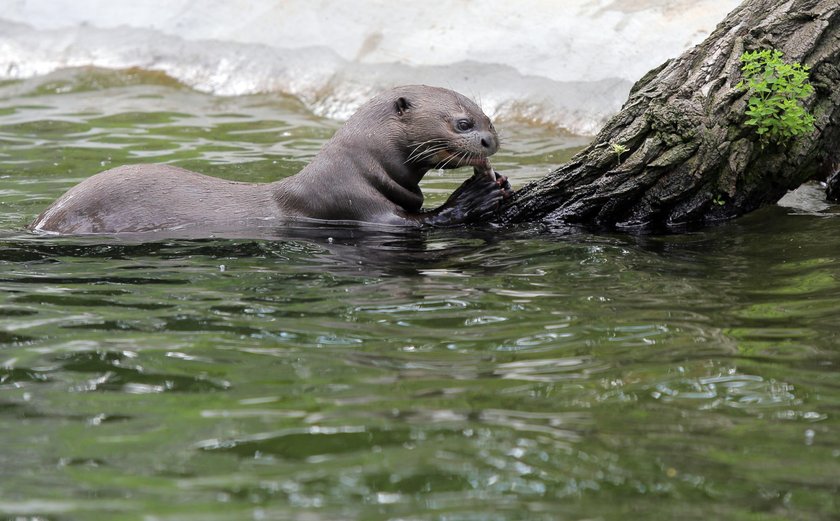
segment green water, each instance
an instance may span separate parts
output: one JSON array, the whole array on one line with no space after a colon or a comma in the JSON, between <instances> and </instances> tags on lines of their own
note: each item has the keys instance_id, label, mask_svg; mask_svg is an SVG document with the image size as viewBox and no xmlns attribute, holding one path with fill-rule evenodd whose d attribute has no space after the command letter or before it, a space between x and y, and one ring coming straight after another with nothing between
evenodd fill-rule
<instances>
[{"instance_id":1,"label":"green water","mask_svg":"<svg viewBox=\"0 0 840 521\"><path fill-rule=\"evenodd\" d=\"M290 229L262 239L129 241L38 237L22 231L26 223L71 185L107 167L134 162L166 162L237 180L266 181L297 172L338 125L315 117L293 101L271 96L216 98L189 91L161 77L133 72L70 71L35 80L0 84L0 517L17 520L471 520L640 519L828 520L840 518L840 238L836 209L819 214L773 207L726 225L687 235L644 237L545 229L441 231L395 234L346 228ZM519 186L568 158L586 140L514 122L498 122L505 142L493 164ZM432 205L441 203L469 172L431 173L424 187Z\"/></svg>"}]
</instances>

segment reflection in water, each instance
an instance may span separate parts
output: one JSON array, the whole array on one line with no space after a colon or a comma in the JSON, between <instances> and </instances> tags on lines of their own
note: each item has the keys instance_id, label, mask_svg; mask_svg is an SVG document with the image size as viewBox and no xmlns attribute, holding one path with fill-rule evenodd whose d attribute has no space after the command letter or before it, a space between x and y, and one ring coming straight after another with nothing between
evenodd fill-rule
<instances>
[{"instance_id":1,"label":"reflection in water","mask_svg":"<svg viewBox=\"0 0 840 521\"><path fill-rule=\"evenodd\" d=\"M477 248L498 241L498 231L492 228L472 228L431 230L386 226L299 221L276 225L232 226L232 230L215 232L212 238L191 239L189 230L124 234L116 236L98 235L63 237L9 234L0 252L0 262L46 261L56 256L94 257L104 259L120 259L148 255L181 255L185 250L194 255L210 255L220 259L233 256L270 256L280 259L299 252L313 253L315 260L332 269L356 271L363 275L378 276L384 271L393 274L419 272L427 266L431 269L446 259L472 256ZM155 283L150 280L136 283Z\"/></svg>"}]
</instances>

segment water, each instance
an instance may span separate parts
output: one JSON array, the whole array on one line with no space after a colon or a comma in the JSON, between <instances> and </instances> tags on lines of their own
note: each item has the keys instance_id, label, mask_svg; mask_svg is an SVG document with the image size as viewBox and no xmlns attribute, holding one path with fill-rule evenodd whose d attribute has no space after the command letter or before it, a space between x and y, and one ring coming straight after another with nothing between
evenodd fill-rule
<instances>
[{"instance_id":1,"label":"water","mask_svg":"<svg viewBox=\"0 0 840 521\"><path fill-rule=\"evenodd\" d=\"M226 95L281 93L296 97L320 116L346 118L367 99L389 87L402 84L424 83L449 87L479 99L487 114L561 126L577 133L593 135L623 104L633 83L650 70L703 40L740 0L580 0L511 2L504 0L473 2L446 0L392 3L321 0L314 9L311 1L255 2L247 0L146 0L142 2L103 2L95 0L8 0L0 12L0 80L29 78L67 67L91 66L156 70L204 92Z\"/></svg>"},{"instance_id":2,"label":"water","mask_svg":"<svg viewBox=\"0 0 840 521\"><path fill-rule=\"evenodd\" d=\"M90 520L157 519L398 520L646 519L829 520L840 514L840 389L837 372L840 361L840 248L836 207L822 207L813 188L803 190L791 208L770 207L738 221L695 233L650 237L531 227L394 234L348 228L287 229L256 239L157 240L39 237L22 228L55 197L80 180L104 168L129 162L166 162L237 180L266 181L295 173L339 125L314 116L297 100L267 95L221 98L192 91L156 74L81 69L0 85L0 515L10 519ZM518 186L544 175L587 141L550 128L500 120L504 147L493 163ZM423 185L432 205L441 203L469 172L431 173Z\"/></svg>"}]
</instances>

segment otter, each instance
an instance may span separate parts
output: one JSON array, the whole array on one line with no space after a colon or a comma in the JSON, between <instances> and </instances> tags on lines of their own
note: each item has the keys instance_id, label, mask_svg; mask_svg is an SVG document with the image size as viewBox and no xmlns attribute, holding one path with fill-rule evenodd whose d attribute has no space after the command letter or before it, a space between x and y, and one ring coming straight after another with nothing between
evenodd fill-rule
<instances>
[{"instance_id":1,"label":"otter","mask_svg":"<svg viewBox=\"0 0 840 521\"><path fill-rule=\"evenodd\" d=\"M127 165L100 172L72 188L41 213L28 227L33 231L58 234L114 234L191 229L198 234L243 223L283 221L302 219L414 226L449 226L482 221L512 193L507 178L495 172L487 159L499 149L499 138L490 120L475 103L457 92L428 85L401 86L374 97L351 116L304 169L292 176L272 183L249 183L229 181L163 164ZM474 173L436 210L422 210L423 196L418 184L429 169L473 166Z\"/></svg>"}]
</instances>

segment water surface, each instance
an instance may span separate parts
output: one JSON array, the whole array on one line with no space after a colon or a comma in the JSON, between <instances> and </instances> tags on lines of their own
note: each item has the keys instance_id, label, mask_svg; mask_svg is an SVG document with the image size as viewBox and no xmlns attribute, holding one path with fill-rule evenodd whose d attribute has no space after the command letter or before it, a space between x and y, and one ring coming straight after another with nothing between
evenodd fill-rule
<instances>
[{"instance_id":1,"label":"water surface","mask_svg":"<svg viewBox=\"0 0 840 521\"><path fill-rule=\"evenodd\" d=\"M547 520L564 519L836 519L840 508L840 378L840 242L836 209L768 208L733 223L685 235L642 237L540 227L399 233L351 228L287 227L254 239L176 239L50 238L25 233L24 225L68 187L101 169L131 162L165 162L236 180L269 181L298 171L339 125L313 116L295 101L273 96L224 98L202 95L149 73L77 70L0 86L0 515L13 519ZM587 139L501 120L504 147L493 163L519 186L566 160ZM431 172L423 186L431 206L441 203L469 171Z\"/></svg>"},{"instance_id":2,"label":"water surface","mask_svg":"<svg viewBox=\"0 0 840 521\"><path fill-rule=\"evenodd\" d=\"M0 80L30 78L70 66L131 67L161 71L200 91L223 95L240 95L269 92L293 95L319 116L345 119L375 94L395 85L421 83L445 86L477 98L490 116L517 117L561 125L578 133L593 134L622 106L633 83L647 72L701 42L740 0L574 0L529 2L526 6L503 0L487 0L472 5L459 0L391 3L386 9L381 1L321 0L314 9L311 1L255 2L248 0L151 0L111 3L105 8L100 0L28 0L4 2L0 17Z\"/></svg>"}]
</instances>

